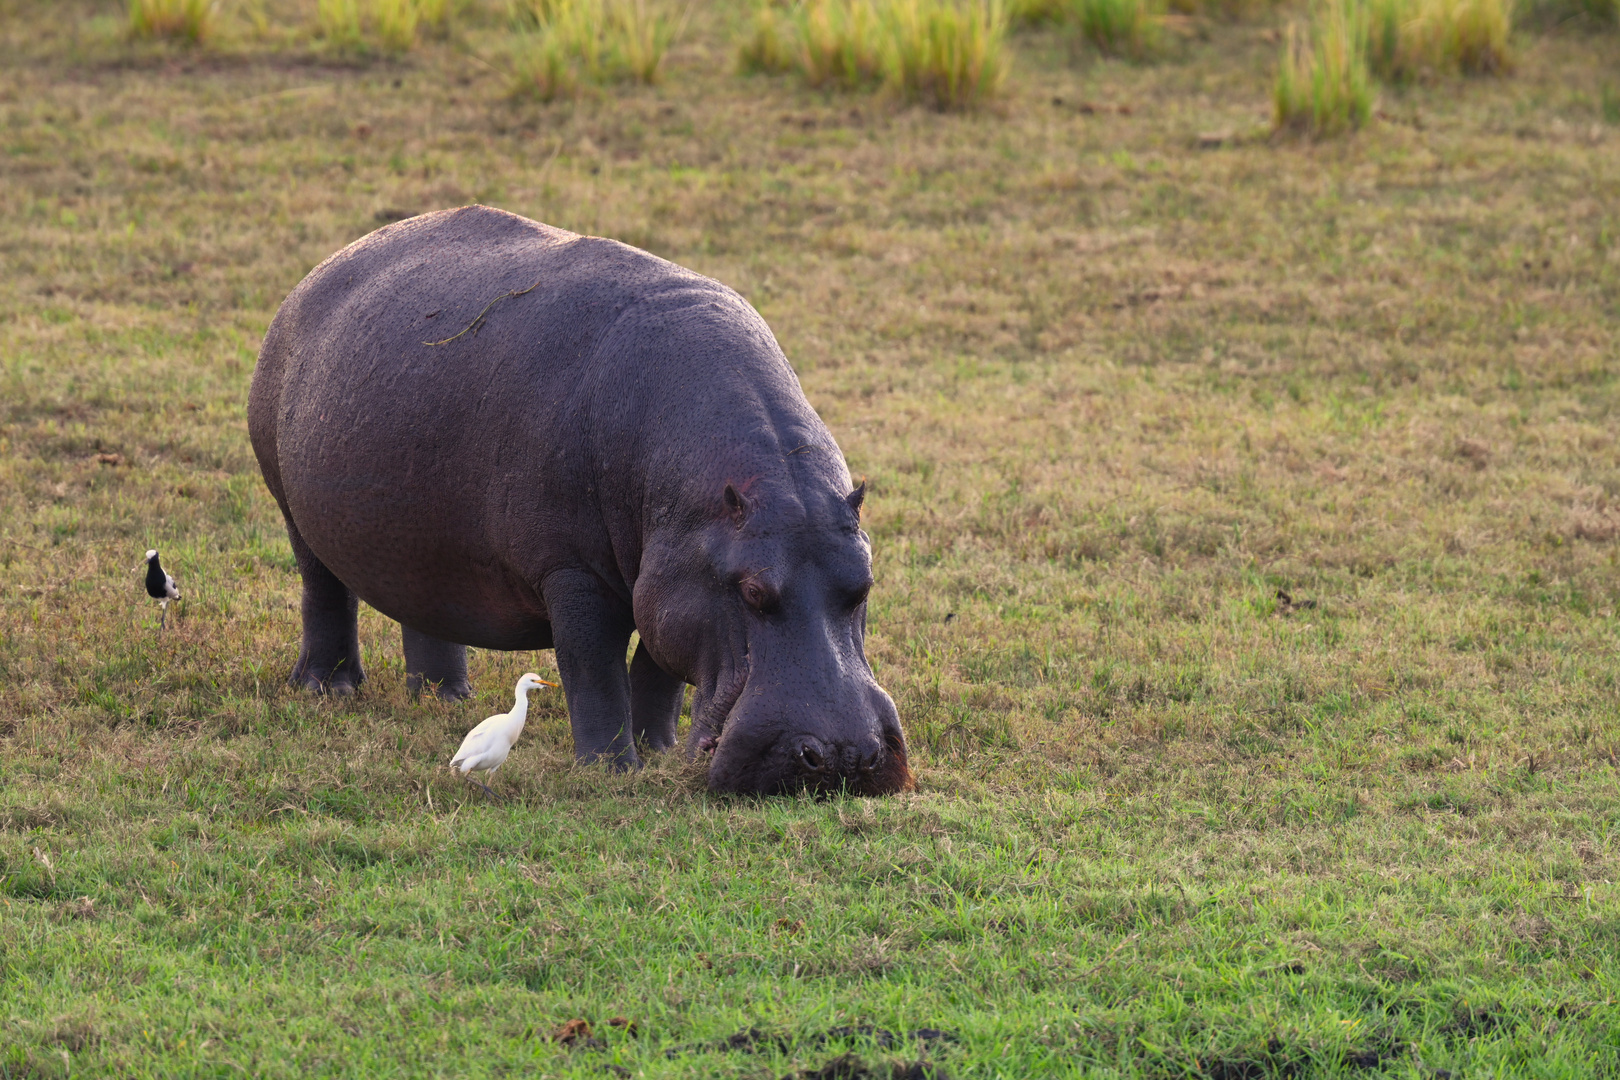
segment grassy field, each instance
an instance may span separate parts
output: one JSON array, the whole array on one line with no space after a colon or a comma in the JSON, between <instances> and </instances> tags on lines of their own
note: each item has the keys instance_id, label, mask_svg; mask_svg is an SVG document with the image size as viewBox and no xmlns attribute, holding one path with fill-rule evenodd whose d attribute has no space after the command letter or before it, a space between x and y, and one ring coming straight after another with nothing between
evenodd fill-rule
<instances>
[{"instance_id":1,"label":"grassy field","mask_svg":"<svg viewBox=\"0 0 1620 1080\"><path fill-rule=\"evenodd\" d=\"M953 115L732 70L751 4L694 4L657 83L548 104L507 97L502 20L486 13L395 59L343 52L284 28L315 4L229 6L207 49L128 41L113 3L0 2L0 1076L1200 1076L1583 1077L1620 1074L1620 380L1620 35L1585 24L1521 39L1511 78L1433 80L1382 92L1370 127L1334 142L1267 137L1282 15L1178 22L1162 58L1138 65L1074 50L1057 28L1015 33L1005 93L992 107ZM470 796L442 767L463 731L507 702L519 672L553 673L551 655L474 654L475 700L456 706L407 700L396 628L362 611L370 681L353 701L313 701L283 687L298 642L297 573L246 441L244 406L259 339L281 298L317 261L386 220L473 200L639 245L732 284L762 310L869 493L876 563L869 650L910 735L919 791L884 800L716 800L674 753L627 777L573 766L561 697L540 694L495 806ZM163 634L130 566L155 545L186 591Z\"/></svg>"}]
</instances>

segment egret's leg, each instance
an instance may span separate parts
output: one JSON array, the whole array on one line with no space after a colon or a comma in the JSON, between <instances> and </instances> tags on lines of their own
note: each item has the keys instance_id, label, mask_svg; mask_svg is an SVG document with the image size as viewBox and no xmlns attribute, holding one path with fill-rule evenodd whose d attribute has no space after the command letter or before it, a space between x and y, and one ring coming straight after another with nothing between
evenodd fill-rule
<instances>
[{"instance_id":1,"label":"egret's leg","mask_svg":"<svg viewBox=\"0 0 1620 1080\"><path fill-rule=\"evenodd\" d=\"M490 799L499 802L504 802L501 796L498 795L484 783L473 778L468 774L467 779L482 789Z\"/></svg>"}]
</instances>

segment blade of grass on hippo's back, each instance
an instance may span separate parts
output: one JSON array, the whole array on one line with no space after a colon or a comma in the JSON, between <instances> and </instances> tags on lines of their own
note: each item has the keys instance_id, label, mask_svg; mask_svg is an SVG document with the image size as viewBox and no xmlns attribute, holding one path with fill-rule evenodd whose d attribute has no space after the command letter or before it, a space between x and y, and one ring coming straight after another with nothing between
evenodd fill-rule
<instances>
[{"instance_id":1,"label":"blade of grass on hippo's back","mask_svg":"<svg viewBox=\"0 0 1620 1080\"><path fill-rule=\"evenodd\" d=\"M1264 125L1280 41L1269 11L1216 20L1135 63L1091 58L1060 21L1011 34L1006 79L992 105L944 114L871 90L807 90L797 74L736 76L728 62L756 15L743 3L693 7L651 86L608 82L552 104L508 96L505 5L465 5L441 38L426 15L403 54L343 37L317 34L311 7L221 6L200 46L129 35L124 16L96 4L14 5L1 33L6 271L0 278L0 916L4 1070L29 1076L98 1073L713 1075L1592 1075L1614 1069L1617 592L1614 191L1607 35L1521 35L1511 78L1441 78L1381 91L1373 123L1341 139L1269 138ZM473 652L469 703L409 699L395 624L367 608L359 623L369 680L355 699L320 701L284 689L299 641L297 568L246 439L245 397L260 339L283 295L322 258L391 219L476 201L640 246L734 286L762 311L868 493L863 510L876 557L866 650L904 718L918 792L890 799L715 799L677 752L623 777L574 766L563 694L542 689L490 803L441 767L473 723L505 709L523 671L556 677L554 656ZM132 567L151 546L181 585L164 627Z\"/></svg>"}]
</instances>

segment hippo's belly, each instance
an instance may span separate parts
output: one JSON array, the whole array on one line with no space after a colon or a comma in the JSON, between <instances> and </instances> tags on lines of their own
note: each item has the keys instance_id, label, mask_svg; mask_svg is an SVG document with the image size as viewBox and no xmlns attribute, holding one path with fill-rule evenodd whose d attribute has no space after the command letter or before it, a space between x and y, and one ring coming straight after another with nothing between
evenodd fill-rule
<instances>
[{"instance_id":1,"label":"hippo's belly","mask_svg":"<svg viewBox=\"0 0 1620 1080\"><path fill-rule=\"evenodd\" d=\"M288 506L312 552L359 598L389 618L437 639L486 649L526 650L552 647L551 627L539 591L538 570L514 566L505 551L509 521L488 520L481 496L488 493L490 480L471 468L466 485L411 485L403 473L378 474L375 468L358 477L353 466L370 455L351 454L345 459L350 468L306 470L296 464L285 472Z\"/></svg>"}]
</instances>

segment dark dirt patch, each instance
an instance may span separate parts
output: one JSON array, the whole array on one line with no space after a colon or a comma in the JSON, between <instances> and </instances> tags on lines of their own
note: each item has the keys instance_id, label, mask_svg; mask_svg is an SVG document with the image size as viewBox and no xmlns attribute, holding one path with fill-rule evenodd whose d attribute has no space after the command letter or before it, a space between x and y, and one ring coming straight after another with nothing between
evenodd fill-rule
<instances>
[{"instance_id":1,"label":"dark dirt patch","mask_svg":"<svg viewBox=\"0 0 1620 1080\"><path fill-rule=\"evenodd\" d=\"M1507 1018L1501 1011L1493 1007L1471 1007L1459 1006L1454 1012L1453 1019L1441 1028L1441 1032L1452 1039L1464 1040L1488 1034L1496 1030L1506 1022Z\"/></svg>"},{"instance_id":2,"label":"dark dirt patch","mask_svg":"<svg viewBox=\"0 0 1620 1080\"><path fill-rule=\"evenodd\" d=\"M666 1052L666 1056L672 1059L686 1054L712 1052L733 1052L760 1053L775 1049L786 1053L790 1041L784 1036L767 1032L757 1028L750 1028L713 1042L689 1044L673 1048Z\"/></svg>"},{"instance_id":3,"label":"dark dirt patch","mask_svg":"<svg viewBox=\"0 0 1620 1080\"><path fill-rule=\"evenodd\" d=\"M1326 1064L1307 1050L1289 1047L1273 1036L1264 1048L1243 1056L1199 1059L1199 1071L1210 1080L1261 1080L1308 1076ZM1392 1043L1378 1043L1362 1049L1346 1052L1340 1062L1343 1068L1361 1070L1378 1068L1399 1055L1399 1049Z\"/></svg>"},{"instance_id":4,"label":"dark dirt patch","mask_svg":"<svg viewBox=\"0 0 1620 1080\"><path fill-rule=\"evenodd\" d=\"M581 1018L570 1020L561 1025L552 1035L552 1042L575 1049L604 1049L608 1046L605 1040L593 1036L590 1021Z\"/></svg>"},{"instance_id":5,"label":"dark dirt patch","mask_svg":"<svg viewBox=\"0 0 1620 1080\"><path fill-rule=\"evenodd\" d=\"M731 1052L760 1053L774 1049L785 1053L793 1046L818 1048L830 1042L861 1040L870 1041L877 1049L890 1049L908 1039L924 1045L959 1042L960 1038L954 1033L940 1029L920 1028L903 1034L869 1025L835 1026L820 1033L794 1038L784 1034L767 1032L757 1028L746 1029L720 1040L677 1047L667 1051L667 1057L674 1058L685 1054L709 1052Z\"/></svg>"},{"instance_id":6,"label":"dark dirt patch","mask_svg":"<svg viewBox=\"0 0 1620 1080\"><path fill-rule=\"evenodd\" d=\"M894 1063L890 1065L870 1065L853 1054L844 1054L827 1062L819 1068L801 1071L784 1076L782 1080L949 1080L948 1075L942 1068L923 1061Z\"/></svg>"}]
</instances>

